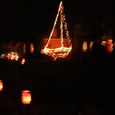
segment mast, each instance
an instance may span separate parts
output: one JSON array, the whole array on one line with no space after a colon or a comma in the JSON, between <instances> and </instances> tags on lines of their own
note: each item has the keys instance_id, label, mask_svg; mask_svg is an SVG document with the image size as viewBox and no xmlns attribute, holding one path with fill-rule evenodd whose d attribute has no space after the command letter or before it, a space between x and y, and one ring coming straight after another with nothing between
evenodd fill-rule
<instances>
[{"instance_id":1,"label":"mast","mask_svg":"<svg viewBox=\"0 0 115 115\"><path fill-rule=\"evenodd\" d=\"M55 19L53 27L51 32L47 43L45 47L46 48L47 48L53 34L55 27L56 26L59 15L62 4L62 0L59 5L58 11Z\"/></svg>"}]
</instances>

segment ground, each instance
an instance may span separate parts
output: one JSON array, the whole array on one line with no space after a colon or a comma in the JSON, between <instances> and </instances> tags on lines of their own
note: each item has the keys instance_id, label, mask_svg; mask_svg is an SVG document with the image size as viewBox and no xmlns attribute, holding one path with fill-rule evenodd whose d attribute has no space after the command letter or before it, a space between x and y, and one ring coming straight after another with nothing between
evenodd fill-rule
<instances>
[{"instance_id":1,"label":"ground","mask_svg":"<svg viewBox=\"0 0 115 115\"><path fill-rule=\"evenodd\" d=\"M4 83L4 89L0 96L0 104L2 109L3 115L7 114L5 110L10 111L8 112L15 115L24 114L26 108L29 115L57 115L87 115L85 114L92 115L97 115L114 114L115 100L115 96L114 92L115 82L114 84L115 78L114 65L115 63L113 54L106 57L85 57L67 60L65 61L62 60L58 61L52 61L49 59L32 59L34 60L28 59L25 65L21 65L16 62L9 62L4 61L0 66L0 77ZM32 96L32 104L25 106L21 104L21 91L25 89L31 90Z\"/></svg>"}]
</instances>

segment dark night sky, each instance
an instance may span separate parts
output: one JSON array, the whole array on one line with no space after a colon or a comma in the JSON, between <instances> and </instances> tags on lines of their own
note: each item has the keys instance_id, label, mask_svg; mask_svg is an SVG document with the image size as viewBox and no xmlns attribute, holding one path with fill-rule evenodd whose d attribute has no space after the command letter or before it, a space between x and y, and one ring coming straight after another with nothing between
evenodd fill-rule
<instances>
[{"instance_id":1,"label":"dark night sky","mask_svg":"<svg viewBox=\"0 0 115 115\"><path fill-rule=\"evenodd\" d=\"M40 0L42 1L36 0L0 0L0 36L1 40L24 40L33 39L38 36L39 37L46 34L47 35L52 27L57 11L59 3L59 0ZM96 21L94 20L100 20L104 17L102 16L106 14L107 20L113 21L115 18L115 10L114 5L115 7L114 1L110 1L100 0L101 1L95 0L79 0L81 1L73 0L63 0L67 21L71 29L73 26L80 18L81 17L90 22L92 19L92 23Z\"/></svg>"}]
</instances>

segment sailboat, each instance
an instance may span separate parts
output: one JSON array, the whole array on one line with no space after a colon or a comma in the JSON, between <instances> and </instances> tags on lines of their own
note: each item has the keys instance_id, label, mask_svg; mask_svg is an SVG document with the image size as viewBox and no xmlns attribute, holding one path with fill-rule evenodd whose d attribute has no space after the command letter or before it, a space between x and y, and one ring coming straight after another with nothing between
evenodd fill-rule
<instances>
[{"instance_id":1,"label":"sailboat","mask_svg":"<svg viewBox=\"0 0 115 115\"><path fill-rule=\"evenodd\" d=\"M69 33L67 26L66 20L65 18L64 9L62 1L59 3L59 6L58 10L54 23L53 27L47 42L45 46L41 51L41 53L45 54L46 55L50 56L55 60L57 60L59 58L63 58L67 57L70 53L72 49L72 43L70 38ZM52 37L56 27L57 22L59 17L60 17L60 38L59 36L60 40L60 47L54 48L50 48L49 44L50 44ZM64 45L64 41L66 37L67 43L65 43L69 45L65 46ZM64 39L64 33L65 31L65 36L66 36Z\"/></svg>"}]
</instances>

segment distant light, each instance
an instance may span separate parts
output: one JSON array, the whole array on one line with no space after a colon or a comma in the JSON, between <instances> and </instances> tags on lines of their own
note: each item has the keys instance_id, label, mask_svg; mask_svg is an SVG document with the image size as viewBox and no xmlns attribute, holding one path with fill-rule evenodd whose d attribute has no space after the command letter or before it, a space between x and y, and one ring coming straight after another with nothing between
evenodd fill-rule
<instances>
[{"instance_id":1,"label":"distant light","mask_svg":"<svg viewBox=\"0 0 115 115\"><path fill-rule=\"evenodd\" d=\"M89 49L91 50L94 43L94 41L90 41Z\"/></svg>"},{"instance_id":2,"label":"distant light","mask_svg":"<svg viewBox=\"0 0 115 115\"><path fill-rule=\"evenodd\" d=\"M23 47L23 53L26 53L26 44L24 44Z\"/></svg>"},{"instance_id":3,"label":"distant light","mask_svg":"<svg viewBox=\"0 0 115 115\"><path fill-rule=\"evenodd\" d=\"M9 52L7 55L7 59L9 60L13 60L18 61L19 57L18 53L16 52Z\"/></svg>"},{"instance_id":4,"label":"distant light","mask_svg":"<svg viewBox=\"0 0 115 115\"><path fill-rule=\"evenodd\" d=\"M3 89L3 83L1 79L0 81L0 91L4 90Z\"/></svg>"},{"instance_id":5,"label":"distant light","mask_svg":"<svg viewBox=\"0 0 115 115\"><path fill-rule=\"evenodd\" d=\"M87 51L88 47L87 41L84 41L82 45L82 51L85 52Z\"/></svg>"},{"instance_id":6,"label":"distant light","mask_svg":"<svg viewBox=\"0 0 115 115\"><path fill-rule=\"evenodd\" d=\"M108 39L107 42L106 47L107 45L107 52L111 53L113 50L113 42L112 44L113 40L112 39Z\"/></svg>"},{"instance_id":7,"label":"distant light","mask_svg":"<svg viewBox=\"0 0 115 115\"><path fill-rule=\"evenodd\" d=\"M114 41L111 39L109 39L106 41L112 43Z\"/></svg>"},{"instance_id":8,"label":"distant light","mask_svg":"<svg viewBox=\"0 0 115 115\"><path fill-rule=\"evenodd\" d=\"M25 58L22 58L21 63L23 66L25 63Z\"/></svg>"},{"instance_id":9,"label":"distant light","mask_svg":"<svg viewBox=\"0 0 115 115\"><path fill-rule=\"evenodd\" d=\"M1 57L0 58L5 58L5 54L1 54Z\"/></svg>"},{"instance_id":10,"label":"distant light","mask_svg":"<svg viewBox=\"0 0 115 115\"><path fill-rule=\"evenodd\" d=\"M106 41L104 39L101 43L101 45L106 45Z\"/></svg>"},{"instance_id":11,"label":"distant light","mask_svg":"<svg viewBox=\"0 0 115 115\"><path fill-rule=\"evenodd\" d=\"M28 90L23 90L22 93L21 97L22 96L21 98L22 100L22 104L30 104L32 100L31 96L31 92Z\"/></svg>"},{"instance_id":12,"label":"distant light","mask_svg":"<svg viewBox=\"0 0 115 115\"><path fill-rule=\"evenodd\" d=\"M33 53L34 51L34 46L32 42L30 45L30 52Z\"/></svg>"},{"instance_id":13,"label":"distant light","mask_svg":"<svg viewBox=\"0 0 115 115\"><path fill-rule=\"evenodd\" d=\"M114 42L114 46L115 48L115 44Z\"/></svg>"}]
</instances>

